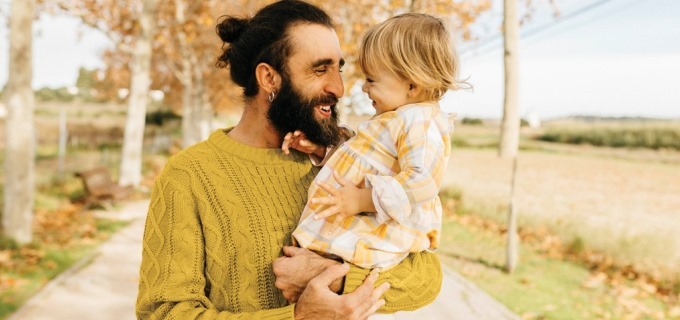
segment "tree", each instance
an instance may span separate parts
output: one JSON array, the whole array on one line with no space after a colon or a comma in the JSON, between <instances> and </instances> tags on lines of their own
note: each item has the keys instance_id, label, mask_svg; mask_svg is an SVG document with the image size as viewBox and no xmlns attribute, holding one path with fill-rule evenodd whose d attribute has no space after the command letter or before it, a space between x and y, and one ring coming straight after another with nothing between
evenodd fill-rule
<instances>
[{"instance_id":1,"label":"tree","mask_svg":"<svg viewBox=\"0 0 680 320\"><path fill-rule=\"evenodd\" d=\"M228 71L214 68L220 52L220 41L214 31L218 16L225 15L246 16L274 0L191 1L187 0L162 0L163 4L159 5L156 17L158 28L153 42L152 75L152 86L165 92L165 102L183 116L183 145L187 146L205 138L212 129L211 124L214 112L241 108L240 89L229 81ZM458 3L443 0L399 1L395 0L375 2L366 0L323 1L312 0L334 15L346 60L345 79L348 88L364 76L355 68L356 51L361 34L370 26L392 15L413 10L435 12L453 22L457 34L469 37L469 25L477 15L490 7L490 0L469 1ZM82 17L87 24L108 31L113 42L117 44L114 50L106 53L105 59L107 66L106 77L122 87L127 86L131 54L124 49L130 46L137 33L133 32L138 19L133 4L141 0L126 0L121 3L110 0L69 1L68 12ZM120 21L127 21L130 27ZM68 0L50 0L64 2Z\"/></svg>"},{"instance_id":2,"label":"tree","mask_svg":"<svg viewBox=\"0 0 680 320\"><path fill-rule=\"evenodd\" d=\"M210 56L214 51L210 50L211 42L215 43L214 25L215 21L209 13L215 8L215 3L199 1L173 0L174 10L160 14L167 27L162 32L163 38L168 40L160 44L166 56L165 64L175 77L181 86L183 147L187 147L208 137L212 129L212 122L213 108L206 87L206 76L213 64L205 63L215 59ZM171 5L167 9L173 9Z\"/></svg>"},{"instance_id":3,"label":"tree","mask_svg":"<svg viewBox=\"0 0 680 320\"><path fill-rule=\"evenodd\" d=\"M499 146L499 153L500 157L513 159L513 166L508 221L507 265L506 266L508 272L512 272L515 268L518 260L518 247L517 224L516 210L514 200L514 194L517 165L517 155L519 144L519 131L520 127L518 89L519 82L518 67L518 57L519 23L517 15L517 4L516 0L504 0L504 21L503 19L504 41L505 91L503 115L501 130L501 140Z\"/></svg>"},{"instance_id":4,"label":"tree","mask_svg":"<svg viewBox=\"0 0 680 320\"><path fill-rule=\"evenodd\" d=\"M33 22L35 7L35 0L14 0L11 5L10 28L10 45L9 74L7 88L4 96L7 108L4 175L5 173L4 204L4 210L2 218L3 233L7 236L22 244L29 243L32 239L32 222L33 218L35 153L36 135L33 122L34 102L33 92L31 87L32 75L32 42Z\"/></svg>"},{"instance_id":5,"label":"tree","mask_svg":"<svg viewBox=\"0 0 680 320\"><path fill-rule=\"evenodd\" d=\"M143 0L140 16L140 31L136 39L133 53L132 76L130 87L130 95L127 114L119 181L120 185L129 185L138 186L141 180L143 144L146 112L151 81L152 42L155 34L156 24L156 15L158 0Z\"/></svg>"},{"instance_id":6,"label":"tree","mask_svg":"<svg viewBox=\"0 0 680 320\"><path fill-rule=\"evenodd\" d=\"M145 120L150 84L152 45L155 34L156 24L156 14L159 0L83 0L79 1L67 0L42 0L42 4L45 11L55 13L60 11L79 18L87 25L103 32L115 45L116 51L129 57L128 62L132 66L131 75L124 80L129 83L130 91L123 147L119 181L120 185L130 185L137 186L141 181L142 158ZM116 85L121 83L115 83L109 89L109 95L117 91Z\"/></svg>"}]
</instances>

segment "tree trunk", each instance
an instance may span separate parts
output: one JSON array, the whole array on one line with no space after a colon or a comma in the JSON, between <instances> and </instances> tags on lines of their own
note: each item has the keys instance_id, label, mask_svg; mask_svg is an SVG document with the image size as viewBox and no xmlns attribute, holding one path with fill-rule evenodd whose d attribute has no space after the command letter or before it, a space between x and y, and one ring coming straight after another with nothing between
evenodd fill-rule
<instances>
[{"instance_id":1,"label":"tree trunk","mask_svg":"<svg viewBox=\"0 0 680 320\"><path fill-rule=\"evenodd\" d=\"M195 123L197 132L196 136L200 142L207 139L213 128L213 117L212 106L209 101L209 99L205 85L205 80L201 70L197 70L193 73L195 74L194 106L196 109L196 114Z\"/></svg>"},{"instance_id":2,"label":"tree trunk","mask_svg":"<svg viewBox=\"0 0 680 320\"><path fill-rule=\"evenodd\" d=\"M4 207L2 219L2 227L4 235L22 244L32 242L32 226L33 216L35 151L36 137L33 118L34 106L34 95L31 87L32 77L32 43L33 21L35 6L35 0L14 0L11 5L9 38L10 42L9 67L6 95L7 115L6 122L5 161L4 172L5 176L4 197Z\"/></svg>"},{"instance_id":3,"label":"tree trunk","mask_svg":"<svg viewBox=\"0 0 680 320\"><path fill-rule=\"evenodd\" d=\"M181 68L178 75L182 88L182 139L184 148L188 147L200 141L200 132L197 123L200 114L199 105L197 105L194 69L198 67L196 58L193 52L186 34L183 30L183 26L187 21L186 14L187 6L184 0L175 0L175 21L178 26L177 36L178 46L180 53L180 64Z\"/></svg>"},{"instance_id":4,"label":"tree trunk","mask_svg":"<svg viewBox=\"0 0 680 320\"><path fill-rule=\"evenodd\" d=\"M133 52L132 71L130 94L121 162L119 184L124 185L132 185L136 187L140 184L142 176L142 160L145 119L151 80L150 74L151 70L152 44L156 26L156 20L157 0L143 0L142 11L140 18L141 32L135 43L135 47Z\"/></svg>"},{"instance_id":5,"label":"tree trunk","mask_svg":"<svg viewBox=\"0 0 680 320\"><path fill-rule=\"evenodd\" d=\"M519 127L520 129L518 89L519 85L518 48L518 42L519 38L518 34L519 24L517 16L517 7L516 0L504 0L504 20L503 24L504 34L504 50L505 82L505 90L503 116L501 131L501 137L499 147L499 157L508 159L516 156L519 144Z\"/></svg>"},{"instance_id":6,"label":"tree trunk","mask_svg":"<svg viewBox=\"0 0 680 320\"><path fill-rule=\"evenodd\" d=\"M182 73L182 79L179 80L182 84L182 139L184 148L188 147L198 142L198 138L196 134L197 130L194 128L196 120L195 108L193 107L194 99L194 87L193 80L190 74L190 69L183 68ZM183 63L183 65L190 65L190 63Z\"/></svg>"},{"instance_id":7,"label":"tree trunk","mask_svg":"<svg viewBox=\"0 0 680 320\"><path fill-rule=\"evenodd\" d=\"M515 183L517 168L517 155L519 144L519 130L520 126L518 96L518 87L519 83L518 70L518 35L519 23L517 17L517 7L516 0L504 0L504 20L503 24L504 32L504 38L505 92L503 116L501 131L501 140L499 146L499 154L501 158L509 159L513 159L513 166L511 182L511 190L508 217L508 240L506 250L506 271L513 272L517 265L518 261L518 251L519 242L517 234L517 222L515 200Z\"/></svg>"},{"instance_id":8,"label":"tree trunk","mask_svg":"<svg viewBox=\"0 0 680 320\"><path fill-rule=\"evenodd\" d=\"M506 271L509 273L513 273L517 266L519 258L519 238L517 230L517 216L515 192L517 168L517 156L513 160L513 167L511 179L511 186L509 207L507 225L508 232L507 233L506 258Z\"/></svg>"}]
</instances>

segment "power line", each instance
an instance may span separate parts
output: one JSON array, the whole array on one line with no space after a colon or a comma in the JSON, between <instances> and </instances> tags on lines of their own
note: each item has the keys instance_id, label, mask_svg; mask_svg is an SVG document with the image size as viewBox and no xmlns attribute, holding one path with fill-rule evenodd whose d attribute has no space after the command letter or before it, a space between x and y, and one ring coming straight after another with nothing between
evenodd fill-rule
<instances>
[{"instance_id":1,"label":"power line","mask_svg":"<svg viewBox=\"0 0 680 320\"><path fill-rule=\"evenodd\" d=\"M612 1L613 0L598 0L562 16L551 22L527 29L521 33L521 39L525 39L553 28L565 22L573 19L600 7ZM487 39L479 43L480 44L465 48L459 53L462 55L469 53L500 41L502 38L502 34L498 34ZM497 46L493 46L488 49L476 53L476 57L484 55L497 49ZM642 0L640 1L635 1L626 6L616 11L620 11L642 3L649 0ZM595 20L594 18L581 25L584 25ZM612 15L611 11L605 14Z\"/></svg>"},{"instance_id":2,"label":"power line","mask_svg":"<svg viewBox=\"0 0 680 320\"><path fill-rule=\"evenodd\" d=\"M521 32L521 38L525 38L532 35L551 28L559 24L574 18L589 11L594 9L602 5L612 1L613 0L598 0L592 3L560 17L554 21L529 29L526 31ZM478 45L466 50L461 51L461 55L475 50L483 47L487 45L501 40L503 37L502 33L489 38Z\"/></svg>"}]
</instances>

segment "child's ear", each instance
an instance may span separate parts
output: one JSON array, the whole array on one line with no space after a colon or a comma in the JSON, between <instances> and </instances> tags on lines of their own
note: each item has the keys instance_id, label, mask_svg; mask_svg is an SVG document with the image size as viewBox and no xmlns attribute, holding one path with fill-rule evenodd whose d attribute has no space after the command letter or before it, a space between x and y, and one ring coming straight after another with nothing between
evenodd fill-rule
<instances>
[{"instance_id":1,"label":"child's ear","mask_svg":"<svg viewBox=\"0 0 680 320\"><path fill-rule=\"evenodd\" d=\"M410 83L409 85L409 89L407 95L407 97L411 98L415 98L420 96L422 92L422 87L419 86L413 83Z\"/></svg>"}]
</instances>

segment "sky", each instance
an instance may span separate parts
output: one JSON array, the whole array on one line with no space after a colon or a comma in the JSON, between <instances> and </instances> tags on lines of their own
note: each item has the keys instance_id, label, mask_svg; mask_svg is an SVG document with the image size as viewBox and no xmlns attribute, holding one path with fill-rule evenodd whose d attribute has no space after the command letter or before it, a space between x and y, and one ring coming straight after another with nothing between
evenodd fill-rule
<instances>
[{"instance_id":1,"label":"sky","mask_svg":"<svg viewBox=\"0 0 680 320\"><path fill-rule=\"evenodd\" d=\"M520 113L524 116L533 115L543 119L574 115L617 116L637 116L680 119L680 50L680 0L555 0L562 14L556 19L546 0L533 0L537 5L531 21L522 28L519 51L520 63ZM465 117L498 118L502 117L503 85L502 43L498 35L502 14L501 0L494 0L497 5L476 28L477 42L458 42L462 68L460 73L475 89L449 93L442 101L443 108ZM112 45L100 32L81 26L77 19L42 15L34 26L34 88L67 86L75 84L79 67L104 67L100 57L103 51ZM7 79L8 47L6 16L9 9L9 0L0 0L0 12L5 14L0 19L0 86L4 85Z\"/></svg>"}]
</instances>

